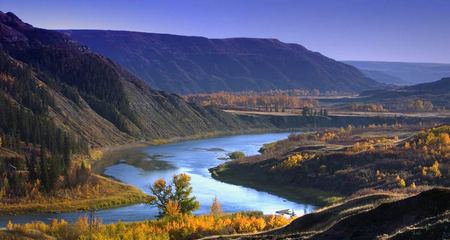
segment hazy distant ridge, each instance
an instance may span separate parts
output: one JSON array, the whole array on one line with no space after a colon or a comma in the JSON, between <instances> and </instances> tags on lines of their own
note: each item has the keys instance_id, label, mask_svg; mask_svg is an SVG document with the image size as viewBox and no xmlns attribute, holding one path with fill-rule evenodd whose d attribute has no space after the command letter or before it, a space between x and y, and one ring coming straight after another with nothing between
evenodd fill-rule
<instances>
[{"instance_id":1,"label":"hazy distant ridge","mask_svg":"<svg viewBox=\"0 0 450 240\"><path fill-rule=\"evenodd\" d=\"M367 76L384 83L402 85L409 85L435 81L442 78L450 77L450 64L440 63L420 63L398 62L389 62L367 61L343 61L346 63L356 67L362 71Z\"/></svg>"}]
</instances>

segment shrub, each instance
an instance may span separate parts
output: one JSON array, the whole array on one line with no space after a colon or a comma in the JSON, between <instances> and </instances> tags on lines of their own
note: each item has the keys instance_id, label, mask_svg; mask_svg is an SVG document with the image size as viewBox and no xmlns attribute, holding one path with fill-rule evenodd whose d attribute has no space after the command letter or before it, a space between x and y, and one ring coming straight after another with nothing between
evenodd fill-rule
<instances>
[{"instance_id":1,"label":"shrub","mask_svg":"<svg viewBox=\"0 0 450 240\"><path fill-rule=\"evenodd\" d=\"M240 159L245 157L245 154L243 152L239 151L235 151L229 154L230 159Z\"/></svg>"},{"instance_id":2,"label":"shrub","mask_svg":"<svg viewBox=\"0 0 450 240\"><path fill-rule=\"evenodd\" d=\"M398 187L401 188L407 187L406 186L406 184L405 180L398 175L397 175L396 179Z\"/></svg>"},{"instance_id":3,"label":"shrub","mask_svg":"<svg viewBox=\"0 0 450 240\"><path fill-rule=\"evenodd\" d=\"M59 239L71 240L82 239L134 239L138 240L157 239L195 239L210 235L246 233L273 229L283 226L289 223L293 218L287 219L282 216L273 216L269 217L251 214L241 213L217 216L205 215L197 216L182 214L175 217L147 221L143 222L127 223L118 222L106 225L99 222L90 221L84 216L74 223L70 224L63 220L54 220L49 224L37 222L21 225L16 225L10 224L12 229L25 233L29 233L38 231Z\"/></svg>"},{"instance_id":4,"label":"shrub","mask_svg":"<svg viewBox=\"0 0 450 240\"><path fill-rule=\"evenodd\" d=\"M439 162L437 161L436 160L430 168L429 167L430 172L432 172L433 173L435 177L439 177L442 176L441 171L440 173Z\"/></svg>"}]
</instances>

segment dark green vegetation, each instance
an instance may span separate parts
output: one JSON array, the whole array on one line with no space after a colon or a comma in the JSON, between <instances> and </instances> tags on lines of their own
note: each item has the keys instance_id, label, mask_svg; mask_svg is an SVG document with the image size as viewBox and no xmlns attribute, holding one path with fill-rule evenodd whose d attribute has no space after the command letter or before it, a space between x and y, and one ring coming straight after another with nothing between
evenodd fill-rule
<instances>
[{"instance_id":1,"label":"dark green vegetation","mask_svg":"<svg viewBox=\"0 0 450 240\"><path fill-rule=\"evenodd\" d=\"M319 131L315 133L292 135L287 139L265 146L262 150L262 154L225 163L211 170L213 177L228 182L245 185L280 194L292 199L303 198L307 197L319 204L325 204L332 201L320 191L332 194L347 196L364 189L389 190L401 188L409 188L414 189L419 186L450 186L450 154L450 127L446 125L419 132L406 126L395 125L391 126L376 126L372 125L365 128L350 128ZM319 191L316 197L310 193L311 188Z\"/></svg>"},{"instance_id":2,"label":"dark green vegetation","mask_svg":"<svg viewBox=\"0 0 450 240\"><path fill-rule=\"evenodd\" d=\"M87 152L87 143L61 128L48 118L48 108L54 105L52 97L46 92L33 83L33 72L29 69L20 67L5 54L0 51L0 93L9 92L9 95L0 94L0 154L1 158L0 165L0 196L23 197L35 190L48 192L54 188L60 175L67 175L71 166L71 153ZM86 169L79 169L76 176L65 183L72 186L77 182L81 182Z\"/></svg>"},{"instance_id":3,"label":"dark green vegetation","mask_svg":"<svg viewBox=\"0 0 450 240\"><path fill-rule=\"evenodd\" d=\"M192 37L160 34L118 31L78 30L66 30L66 34L86 45L94 51L109 57L157 89L180 93L188 93L255 90L260 91L278 89L317 89L322 92L333 91L356 92L376 88L382 85L364 76L360 71L353 67L326 57L317 52L313 52L300 45L284 43L274 39L233 38L229 39L209 39L201 37Z\"/></svg>"},{"instance_id":4,"label":"dark green vegetation","mask_svg":"<svg viewBox=\"0 0 450 240\"><path fill-rule=\"evenodd\" d=\"M360 70L367 76L380 82L389 84L404 85L418 84L420 83L431 82L446 77L450 77L450 64L436 63L418 63L396 62L387 62L365 61L345 61L343 62L356 67Z\"/></svg>"},{"instance_id":5,"label":"dark green vegetation","mask_svg":"<svg viewBox=\"0 0 450 240\"><path fill-rule=\"evenodd\" d=\"M433 239L446 239L450 233L449 223L450 211L450 188L435 188L410 197L406 197L399 194L381 193L367 195L351 199L339 205L332 206L304 216L297 219L285 227L255 235L237 236L224 236L218 239L320 239Z\"/></svg>"}]
</instances>

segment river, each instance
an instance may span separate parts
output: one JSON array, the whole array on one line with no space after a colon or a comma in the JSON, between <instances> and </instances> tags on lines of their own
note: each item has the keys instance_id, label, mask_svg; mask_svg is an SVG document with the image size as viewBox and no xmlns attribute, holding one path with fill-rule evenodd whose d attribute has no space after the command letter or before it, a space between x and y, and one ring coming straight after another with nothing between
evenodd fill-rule
<instances>
[{"instance_id":1,"label":"river","mask_svg":"<svg viewBox=\"0 0 450 240\"><path fill-rule=\"evenodd\" d=\"M173 175L184 172L190 175L194 194L202 206L194 214L208 214L213 198L217 197L225 212L248 211L254 210L261 211L267 214L274 214L276 210L287 209L293 209L298 215L313 211L315 207L308 204L296 203L275 195L245 187L221 182L212 178L208 169L223 163L228 153L235 151L241 151L248 155L255 155L263 144L273 142L287 137L289 133L266 133L262 134L248 134L186 141L156 146L150 146L142 150L149 156L141 161L154 161L158 164L151 164L152 168L141 169L142 164L136 163L132 165L127 164L125 160L105 169L103 174L137 187L148 193L150 184L161 177L169 181ZM143 204L136 204L130 206L101 210L94 213L96 217L102 218L104 224L118 221L138 221L155 218L157 212L157 208ZM27 214L0 216L0 226L5 226L9 219L16 223L22 223L34 221L50 222L52 218L64 219L72 223L86 212L73 212L71 213L51 213Z\"/></svg>"}]
</instances>

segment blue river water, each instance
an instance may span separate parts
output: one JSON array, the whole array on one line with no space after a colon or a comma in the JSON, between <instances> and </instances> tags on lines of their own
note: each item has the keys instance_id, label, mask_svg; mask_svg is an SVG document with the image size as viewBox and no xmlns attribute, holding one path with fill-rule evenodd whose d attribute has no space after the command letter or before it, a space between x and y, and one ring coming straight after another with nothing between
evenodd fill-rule
<instances>
[{"instance_id":1,"label":"blue river water","mask_svg":"<svg viewBox=\"0 0 450 240\"><path fill-rule=\"evenodd\" d=\"M276 210L287 209L292 209L298 214L308 213L314 210L314 206L308 204L296 203L275 195L245 187L221 182L212 178L208 169L223 163L228 153L235 151L243 151L247 156L258 154L258 151L263 144L273 142L287 137L290 133L266 133L262 134L250 134L220 137L197 140L192 140L157 146L151 146L140 150L151 156L158 156L158 161L162 161L173 167L167 168L143 169L127 164L125 160L105 169L104 174L142 189L145 193L149 193L149 187L157 178L164 178L169 182L173 175L184 172L190 175L193 192L202 207L194 213L199 214L208 213L213 198L217 197L225 212L248 211L254 210L261 211L267 214L274 214ZM129 206L95 211L95 216L101 218L105 224L118 221L138 221L155 218L157 214L157 208L144 204L137 204ZM52 218L64 219L71 223L87 212L74 212L70 213L50 213L7 215L0 216L0 226L4 227L10 219L15 223L22 223L34 221L50 222ZM155 161L155 157L148 157L142 161Z\"/></svg>"}]
</instances>

